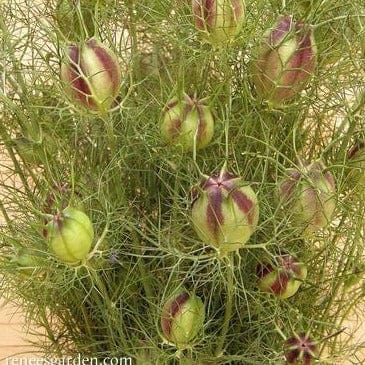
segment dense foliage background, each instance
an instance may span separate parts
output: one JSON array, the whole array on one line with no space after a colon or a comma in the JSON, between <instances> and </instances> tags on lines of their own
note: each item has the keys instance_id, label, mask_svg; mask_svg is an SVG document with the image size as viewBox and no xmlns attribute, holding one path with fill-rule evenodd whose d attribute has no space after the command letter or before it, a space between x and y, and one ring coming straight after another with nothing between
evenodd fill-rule
<instances>
[{"instance_id":1,"label":"dense foliage background","mask_svg":"<svg viewBox=\"0 0 365 365\"><path fill-rule=\"evenodd\" d=\"M100 114L85 109L69 100L59 80L60 65L66 44L88 38L73 20L60 12L55 1L8 0L0 4L1 50L0 135L2 144L13 163L4 167L10 179L3 182L0 206L6 223L1 229L2 294L27 310L29 321L46 329L46 336L36 344L50 357L80 353L97 357L129 355L143 364L283 364L283 343L295 333L307 332L318 342L320 364L333 364L347 358L352 364L361 364L358 350L362 345L351 342L351 333L342 323L364 297L364 221L365 207L361 175L365 172L349 162L348 153L364 136L365 7L362 0L284 1L247 0L244 26L234 41L217 48L203 41L195 27L189 1L135 0L89 2L85 17L92 20L89 31L118 55L122 69L122 81L117 104L112 112ZM218 173L225 164L228 170L249 182L258 196L260 209L259 226L246 246L228 260L221 260L199 240L191 225L190 211L193 189L204 174ZM318 63L313 77L304 91L284 107L273 107L258 97L252 84L251 61L264 32L274 24L279 14L292 14L298 19L313 25L318 51ZM280 208L276 189L286 170L297 166L298 158L310 162L320 158L336 181L336 213L331 225L306 238L291 224L291 211ZM208 148L187 153L177 146L167 146L160 138L159 124L164 106L173 96L184 93L206 99L215 116L214 137ZM94 249L88 260L75 267L62 263L50 253L43 232L46 214L52 214L68 205L82 206L93 222L95 232ZM177 358L175 347L163 344L159 325L161 308L166 299L181 286L195 292L205 303L206 319L200 336ZM295 296L284 301L257 289L256 264L276 253L279 247L299 257L308 266L308 276ZM33 258L23 266L18 258L25 253Z\"/></svg>"}]
</instances>

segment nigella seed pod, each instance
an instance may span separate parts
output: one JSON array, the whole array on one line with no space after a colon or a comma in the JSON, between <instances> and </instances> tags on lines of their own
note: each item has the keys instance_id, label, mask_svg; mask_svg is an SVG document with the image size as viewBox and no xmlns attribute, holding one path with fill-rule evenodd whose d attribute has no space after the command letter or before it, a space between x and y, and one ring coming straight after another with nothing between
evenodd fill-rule
<instances>
[{"instance_id":1,"label":"nigella seed pod","mask_svg":"<svg viewBox=\"0 0 365 365\"><path fill-rule=\"evenodd\" d=\"M275 258L275 262L267 262L257 265L258 287L265 292L269 292L282 299L288 298L294 295L298 290L301 284L307 277L307 269L304 263L300 262L294 257L288 254L283 254Z\"/></svg>"},{"instance_id":2,"label":"nigella seed pod","mask_svg":"<svg viewBox=\"0 0 365 365\"><path fill-rule=\"evenodd\" d=\"M174 98L170 100L164 110L160 127L161 135L165 142L171 145L181 145L185 151L190 151L194 149L194 145L198 149L202 149L208 145L212 138L214 133L214 117L209 107L205 104L204 100L199 100L195 97L191 97L185 94L184 94L182 98Z\"/></svg>"},{"instance_id":3,"label":"nigella seed pod","mask_svg":"<svg viewBox=\"0 0 365 365\"><path fill-rule=\"evenodd\" d=\"M287 177L282 180L279 185L279 192L281 203L289 208L293 219L293 223L302 229L304 234L311 234L324 227L331 222L335 210L336 204L335 194L336 192L335 182L331 173L325 170L323 163L317 161L297 169L291 169L287 171Z\"/></svg>"},{"instance_id":4,"label":"nigella seed pod","mask_svg":"<svg viewBox=\"0 0 365 365\"><path fill-rule=\"evenodd\" d=\"M317 345L315 341L309 337L309 335L305 333L299 333L301 334L296 334L292 337L286 340L284 347L284 353L286 360L288 364L303 365L311 365L317 357Z\"/></svg>"},{"instance_id":5,"label":"nigella seed pod","mask_svg":"<svg viewBox=\"0 0 365 365\"><path fill-rule=\"evenodd\" d=\"M74 264L86 259L86 258L90 251L94 237L94 232L92 224L88 216L81 211L71 207L67 207L60 213L56 214L50 222L46 226L47 238L49 246L54 255L60 260L67 263Z\"/></svg>"},{"instance_id":6,"label":"nigella seed pod","mask_svg":"<svg viewBox=\"0 0 365 365\"><path fill-rule=\"evenodd\" d=\"M167 300L162 309L161 318L161 327L163 336L169 343L174 344L177 348L182 349L190 345L201 329L202 329L205 317L205 306L201 299L194 294L183 290L178 293Z\"/></svg>"},{"instance_id":7,"label":"nigella seed pod","mask_svg":"<svg viewBox=\"0 0 365 365\"><path fill-rule=\"evenodd\" d=\"M192 222L196 232L202 241L208 245L215 246L222 256L229 252L238 250L239 248L243 247L257 227L259 216L259 209L257 197L253 190L243 179L223 170L219 175L213 175L201 183L197 198L193 202L191 212Z\"/></svg>"},{"instance_id":8,"label":"nigella seed pod","mask_svg":"<svg viewBox=\"0 0 365 365\"><path fill-rule=\"evenodd\" d=\"M116 99L121 83L121 72L117 56L109 49L93 38L80 45L73 45L69 46L65 60L62 62L60 76L65 88L65 90L71 99L90 109L103 112L109 110L112 104Z\"/></svg>"},{"instance_id":9,"label":"nigella seed pod","mask_svg":"<svg viewBox=\"0 0 365 365\"><path fill-rule=\"evenodd\" d=\"M245 5L243 0L192 0L192 7L194 18L196 28L204 33L206 40L215 45L224 45L235 37L240 31L243 24L245 12Z\"/></svg>"},{"instance_id":10,"label":"nigella seed pod","mask_svg":"<svg viewBox=\"0 0 365 365\"><path fill-rule=\"evenodd\" d=\"M257 93L259 96L275 105L279 105L286 102L292 98L305 88L316 66L316 47L312 27L303 23L296 22L290 14L279 18L274 27L266 32L263 40L259 49L258 54L252 65L253 82Z\"/></svg>"}]
</instances>

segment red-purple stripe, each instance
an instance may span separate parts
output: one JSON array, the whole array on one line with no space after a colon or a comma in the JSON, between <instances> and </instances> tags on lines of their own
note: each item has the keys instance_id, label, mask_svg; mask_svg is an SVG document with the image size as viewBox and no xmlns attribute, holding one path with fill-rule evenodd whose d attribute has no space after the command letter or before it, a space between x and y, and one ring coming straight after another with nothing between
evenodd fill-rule
<instances>
[{"instance_id":1,"label":"red-purple stripe","mask_svg":"<svg viewBox=\"0 0 365 365\"><path fill-rule=\"evenodd\" d=\"M355 145L355 146L350 149L347 155L348 158L350 159L357 155L360 151L364 149L365 145L365 143L364 142L360 142Z\"/></svg>"},{"instance_id":2,"label":"red-purple stripe","mask_svg":"<svg viewBox=\"0 0 365 365\"><path fill-rule=\"evenodd\" d=\"M289 279L289 275L288 273L284 271L280 271L278 274L277 278L273 283L270 288L274 294L280 295L283 294L286 290L288 283Z\"/></svg>"},{"instance_id":3,"label":"red-purple stripe","mask_svg":"<svg viewBox=\"0 0 365 365\"><path fill-rule=\"evenodd\" d=\"M204 12L204 18L208 26L208 27L212 28L215 26L216 20L217 6L217 1L215 0L207 0L205 1Z\"/></svg>"},{"instance_id":4,"label":"red-purple stripe","mask_svg":"<svg viewBox=\"0 0 365 365\"><path fill-rule=\"evenodd\" d=\"M177 138L179 136L181 129L182 125L182 121L179 117L175 117L177 118L172 119L168 125L168 129L167 131L169 136L173 139Z\"/></svg>"},{"instance_id":5,"label":"red-purple stripe","mask_svg":"<svg viewBox=\"0 0 365 365\"><path fill-rule=\"evenodd\" d=\"M293 349L289 351L285 354L286 359L289 364L295 363L298 358L300 354L300 353L299 349Z\"/></svg>"},{"instance_id":6,"label":"red-purple stripe","mask_svg":"<svg viewBox=\"0 0 365 365\"><path fill-rule=\"evenodd\" d=\"M219 188L212 188L208 194L208 199L209 203L207 207L206 216L208 225L211 231L216 238L220 232L220 228L224 223L224 218L222 210L222 190Z\"/></svg>"},{"instance_id":7,"label":"red-purple stripe","mask_svg":"<svg viewBox=\"0 0 365 365\"><path fill-rule=\"evenodd\" d=\"M163 333L167 336L169 336L171 332L173 318L178 314L182 307L189 299L189 294L185 292L183 292L180 294L175 298L171 300L165 305L165 309L161 319L161 324L163 331Z\"/></svg>"},{"instance_id":8,"label":"red-purple stripe","mask_svg":"<svg viewBox=\"0 0 365 365\"><path fill-rule=\"evenodd\" d=\"M89 88L84 78L79 73L78 67L82 69L82 65L80 63L80 47L73 45L69 47L69 57L70 59L68 69L68 77L72 90L74 97L80 101L80 102L93 108L96 106L94 100L90 97L91 93Z\"/></svg>"},{"instance_id":9,"label":"red-purple stripe","mask_svg":"<svg viewBox=\"0 0 365 365\"><path fill-rule=\"evenodd\" d=\"M330 187L333 192L336 188L336 186L335 181L331 173L327 171L327 172L324 173L324 177L330 186Z\"/></svg>"},{"instance_id":10,"label":"red-purple stripe","mask_svg":"<svg viewBox=\"0 0 365 365\"><path fill-rule=\"evenodd\" d=\"M247 216L247 220L250 225L254 224L253 223L254 216L253 201L247 197L248 196L241 191L242 190L236 189L231 194L233 200L236 204L240 211L241 211Z\"/></svg>"},{"instance_id":11,"label":"red-purple stripe","mask_svg":"<svg viewBox=\"0 0 365 365\"><path fill-rule=\"evenodd\" d=\"M217 7L216 0L193 0L193 12L195 16L195 24L198 29L205 30L207 26L211 28L215 25L216 7Z\"/></svg>"},{"instance_id":12,"label":"red-purple stripe","mask_svg":"<svg viewBox=\"0 0 365 365\"><path fill-rule=\"evenodd\" d=\"M288 70L293 69L292 81L287 83L293 86L295 82L300 88L302 82L306 81L313 71L315 66L315 55L313 49L311 34L311 29L305 28L301 25L297 26L297 30L301 29L302 38L298 40L298 48L291 59L287 66Z\"/></svg>"},{"instance_id":13,"label":"red-purple stripe","mask_svg":"<svg viewBox=\"0 0 365 365\"><path fill-rule=\"evenodd\" d=\"M280 18L273 29L271 30L268 42L270 46L274 48L280 45L280 44L285 38L291 30L292 28L293 23L293 19L291 16L287 15Z\"/></svg>"},{"instance_id":14,"label":"red-purple stripe","mask_svg":"<svg viewBox=\"0 0 365 365\"><path fill-rule=\"evenodd\" d=\"M267 263L268 264L264 264L260 263L262 264L258 264L256 268L256 273L259 278L262 279L271 272L273 271L273 267L271 264Z\"/></svg>"},{"instance_id":15,"label":"red-purple stripe","mask_svg":"<svg viewBox=\"0 0 365 365\"><path fill-rule=\"evenodd\" d=\"M203 108L205 107L200 103L197 103L196 105L198 116L198 123L197 140L197 144L199 144L201 140L202 140L205 138L206 132L206 122Z\"/></svg>"},{"instance_id":16,"label":"red-purple stripe","mask_svg":"<svg viewBox=\"0 0 365 365\"><path fill-rule=\"evenodd\" d=\"M113 96L117 92L121 81L121 76L119 70L119 66L116 62L115 58L111 56L110 52L103 47L99 45L95 39L91 39L86 42L87 46L91 48L98 59L103 66L103 72L105 71L108 76L110 83L113 87ZM91 74L87 76L92 76Z\"/></svg>"},{"instance_id":17,"label":"red-purple stripe","mask_svg":"<svg viewBox=\"0 0 365 365\"><path fill-rule=\"evenodd\" d=\"M241 18L242 18L244 10L243 4L242 0L233 0L232 3L232 7L233 5L235 19L237 20Z\"/></svg>"}]
</instances>

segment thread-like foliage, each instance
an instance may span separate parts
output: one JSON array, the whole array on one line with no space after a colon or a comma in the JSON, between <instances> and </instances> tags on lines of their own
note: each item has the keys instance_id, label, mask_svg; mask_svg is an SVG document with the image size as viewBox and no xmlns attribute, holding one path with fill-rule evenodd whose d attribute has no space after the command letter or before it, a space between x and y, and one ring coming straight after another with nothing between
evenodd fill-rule
<instances>
[{"instance_id":1,"label":"thread-like foliage","mask_svg":"<svg viewBox=\"0 0 365 365\"><path fill-rule=\"evenodd\" d=\"M140 364L285 364L283 343L296 333L308 333L317 342L319 362L324 364L361 363L360 343L354 343L351 332L344 323L365 298L364 229L364 168L349 162L348 152L364 139L365 79L365 8L362 0L246 1L244 26L234 41L217 48L209 45L195 28L190 1L142 0L114 0L85 1L88 5L72 8L72 19L66 22L56 1L7 0L0 5L1 56L0 61L0 137L5 156L2 171L0 208L3 215L0 263L2 292L5 297L25 309L30 323L41 326L43 335L36 344L48 357L81 355L98 357L131 356ZM203 175L219 174L224 165L232 173L246 180L258 196L260 211L258 227L245 247L223 259L200 241L191 223L190 210L195 191ZM280 14L291 14L298 20L313 25L317 48L317 65L311 81L300 94L282 107L274 107L259 98L253 85L251 63L265 31L273 25ZM65 93L59 78L60 63L64 60L64 49L71 42L80 43L94 35L117 55L122 69L122 82L117 102L111 111L99 114L74 104ZM292 212L279 204L278 185L288 168L298 168L300 161L312 162L320 158L336 182L336 213L329 225L310 236L303 236L293 223ZM159 125L166 102L183 93L203 98L214 112L215 130L212 142L203 150L186 152L179 146L166 146L161 138ZM45 221L67 206L81 206L93 223L95 232L94 249L86 261L73 266L60 262L50 251L44 232ZM190 348L177 353L176 348L163 342L160 325L161 308L166 300L182 286L204 300L206 314L203 329ZM257 289L257 264L276 256L279 250L290 252L307 265L308 275L294 296L284 301ZM18 260L25 252L28 260L24 265Z\"/></svg>"}]
</instances>

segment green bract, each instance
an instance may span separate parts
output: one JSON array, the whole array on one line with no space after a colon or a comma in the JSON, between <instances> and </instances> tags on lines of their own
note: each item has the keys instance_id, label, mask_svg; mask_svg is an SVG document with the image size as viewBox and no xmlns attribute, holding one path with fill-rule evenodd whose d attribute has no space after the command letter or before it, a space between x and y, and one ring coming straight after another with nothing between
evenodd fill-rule
<instances>
[{"instance_id":1,"label":"green bract","mask_svg":"<svg viewBox=\"0 0 365 365\"><path fill-rule=\"evenodd\" d=\"M94 232L92 224L88 216L84 213L74 208L68 207L61 213L55 216L53 220L47 224L46 228L48 236L47 236L50 249L59 260L68 263L76 263L85 259L90 251L94 236Z\"/></svg>"}]
</instances>

